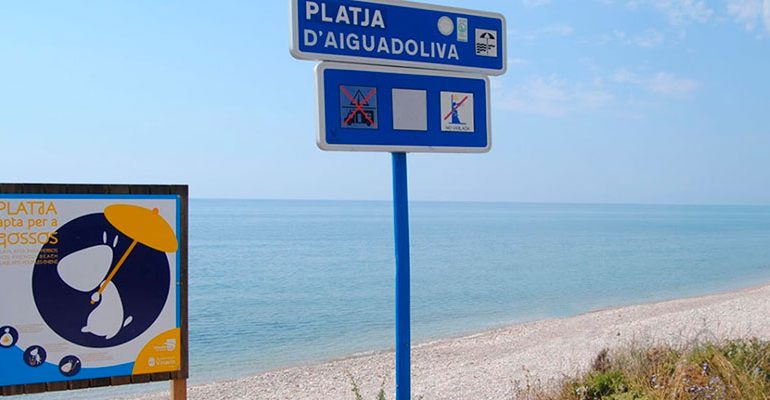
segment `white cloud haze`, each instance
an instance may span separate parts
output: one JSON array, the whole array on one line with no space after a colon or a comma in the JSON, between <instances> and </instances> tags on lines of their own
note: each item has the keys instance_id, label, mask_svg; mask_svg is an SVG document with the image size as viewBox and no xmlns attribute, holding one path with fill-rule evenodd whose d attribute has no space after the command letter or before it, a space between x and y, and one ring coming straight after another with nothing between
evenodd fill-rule
<instances>
[{"instance_id":1,"label":"white cloud haze","mask_svg":"<svg viewBox=\"0 0 770 400\"><path fill-rule=\"evenodd\" d=\"M728 0L727 9L729 15L733 17L735 21L743 25L749 31L755 31L759 26L764 25L766 32L770 33L770 0Z\"/></svg>"},{"instance_id":2,"label":"white cloud haze","mask_svg":"<svg viewBox=\"0 0 770 400\"><path fill-rule=\"evenodd\" d=\"M571 114L599 109L614 100L613 94L603 88L597 83L587 85L583 84L572 84L553 75L546 77L541 76L533 77L510 90L506 90L501 87L496 90L500 94L496 100L495 104L504 108L526 113L555 117L561 117Z\"/></svg>"},{"instance_id":3,"label":"white cloud haze","mask_svg":"<svg viewBox=\"0 0 770 400\"><path fill-rule=\"evenodd\" d=\"M650 75L641 75L626 69L622 69L613 74L613 81L620 83L628 83L642 86L650 92L671 97L683 97L689 95L699 88L699 83L690 79L678 77L670 73L662 72Z\"/></svg>"},{"instance_id":4,"label":"white cloud haze","mask_svg":"<svg viewBox=\"0 0 770 400\"><path fill-rule=\"evenodd\" d=\"M651 6L666 15L670 23L674 25L681 25L694 22L702 23L707 22L715 15L715 11L707 5L705 1L701 0L630 0L626 3L629 8L636 9L643 6Z\"/></svg>"},{"instance_id":5,"label":"white cloud haze","mask_svg":"<svg viewBox=\"0 0 770 400\"><path fill-rule=\"evenodd\" d=\"M527 7L538 7L543 6L548 4L552 1L550 0L522 0L522 4Z\"/></svg>"},{"instance_id":6,"label":"white cloud haze","mask_svg":"<svg viewBox=\"0 0 770 400\"><path fill-rule=\"evenodd\" d=\"M508 35L512 40L525 41L534 41L546 37L565 37L570 36L574 33L574 29L572 26L565 24L555 24L551 25L545 26L535 30L527 32L521 32L514 30L510 30Z\"/></svg>"}]
</instances>

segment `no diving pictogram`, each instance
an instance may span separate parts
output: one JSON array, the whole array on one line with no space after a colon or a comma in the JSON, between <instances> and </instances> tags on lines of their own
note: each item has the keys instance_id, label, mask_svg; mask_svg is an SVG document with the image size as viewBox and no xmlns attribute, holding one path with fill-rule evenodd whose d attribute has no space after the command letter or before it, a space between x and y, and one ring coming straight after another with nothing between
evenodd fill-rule
<instances>
[{"instance_id":1,"label":"no diving pictogram","mask_svg":"<svg viewBox=\"0 0 770 400\"><path fill-rule=\"evenodd\" d=\"M365 87L340 85L340 115L342 128L371 129L378 129L377 94L377 90L373 87Z\"/></svg>"}]
</instances>

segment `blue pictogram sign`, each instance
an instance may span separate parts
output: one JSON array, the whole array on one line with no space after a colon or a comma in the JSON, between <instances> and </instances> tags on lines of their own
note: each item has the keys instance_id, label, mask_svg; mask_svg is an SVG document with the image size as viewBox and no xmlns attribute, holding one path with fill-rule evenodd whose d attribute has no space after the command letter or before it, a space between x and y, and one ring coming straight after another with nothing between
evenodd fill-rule
<instances>
[{"instance_id":1,"label":"blue pictogram sign","mask_svg":"<svg viewBox=\"0 0 770 400\"><path fill-rule=\"evenodd\" d=\"M347 64L321 63L317 69L320 125L318 140L319 147L324 150L403 152L435 152L478 153L490 151L491 137L489 106L489 82L487 77L447 72Z\"/></svg>"}]
</instances>

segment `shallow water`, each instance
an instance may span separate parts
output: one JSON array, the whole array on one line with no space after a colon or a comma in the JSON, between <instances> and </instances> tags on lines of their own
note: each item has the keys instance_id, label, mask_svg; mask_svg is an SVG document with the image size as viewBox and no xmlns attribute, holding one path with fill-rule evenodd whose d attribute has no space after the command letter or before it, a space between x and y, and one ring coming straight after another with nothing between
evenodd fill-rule
<instances>
[{"instance_id":1,"label":"shallow water","mask_svg":"<svg viewBox=\"0 0 770 400\"><path fill-rule=\"evenodd\" d=\"M598 308L712 293L770 281L770 207L504 204L490 203L414 203L411 207L413 339L417 341L472 332L521 321L578 314ZM192 200L190 210L190 346L192 383L244 376L274 368L392 347L394 271L391 203L374 202ZM65 398L98 398L138 391L164 390L167 384L70 393Z\"/></svg>"}]
</instances>

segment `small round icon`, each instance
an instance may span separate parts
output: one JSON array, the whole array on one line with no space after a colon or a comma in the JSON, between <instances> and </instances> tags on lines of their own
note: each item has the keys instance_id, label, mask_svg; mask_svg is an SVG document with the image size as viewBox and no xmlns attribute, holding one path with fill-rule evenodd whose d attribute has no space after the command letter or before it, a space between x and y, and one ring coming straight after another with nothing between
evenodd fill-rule
<instances>
[{"instance_id":1,"label":"small round icon","mask_svg":"<svg viewBox=\"0 0 770 400\"><path fill-rule=\"evenodd\" d=\"M0 328L0 348L9 348L14 346L17 342L19 337L18 332L16 329L10 326L4 326Z\"/></svg>"},{"instance_id":2,"label":"small round icon","mask_svg":"<svg viewBox=\"0 0 770 400\"><path fill-rule=\"evenodd\" d=\"M458 32L462 33L466 33L468 30L468 28L467 23L461 22L457 25Z\"/></svg>"},{"instance_id":3,"label":"small round icon","mask_svg":"<svg viewBox=\"0 0 770 400\"><path fill-rule=\"evenodd\" d=\"M45 349L38 345L34 345L26 349L23 356L24 361L27 365L34 368L39 366L43 364L46 360L47 355Z\"/></svg>"},{"instance_id":4,"label":"small round icon","mask_svg":"<svg viewBox=\"0 0 770 400\"><path fill-rule=\"evenodd\" d=\"M442 35L447 36L451 35L454 31L454 23L452 19L446 16L442 16L438 22L438 27L439 31Z\"/></svg>"},{"instance_id":5,"label":"small round icon","mask_svg":"<svg viewBox=\"0 0 770 400\"><path fill-rule=\"evenodd\" d=\"M76 356L70 355L65 357L60 361L59 365L59 369L62 374L67 377L71 377L76 375L81 369L81 362Z\"/></svg>"}]
</instances>

